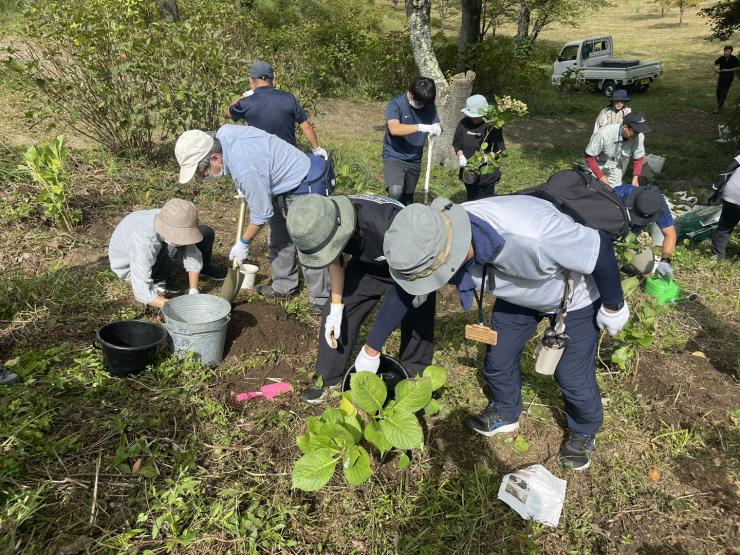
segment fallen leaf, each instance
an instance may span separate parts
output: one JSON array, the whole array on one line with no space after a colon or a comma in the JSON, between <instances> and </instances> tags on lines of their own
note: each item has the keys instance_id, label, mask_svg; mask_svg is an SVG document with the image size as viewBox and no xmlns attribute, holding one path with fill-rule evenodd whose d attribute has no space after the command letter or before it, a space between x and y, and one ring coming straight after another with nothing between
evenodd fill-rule
<instances>
[{"instance_id":1,"label":"fallen leaf","mask_svg":"<svg viewBox=\"0 0 740 555\"><path fill-rule=\"evenodd\" d=\"M659 471L658 470L654 468L650 468L647 473L648 477L651 481L657 482L661 479L661 475Z\"/></svg>"},{"instance_id":2,"label":"fallen leaf","mask_svg":"<svg viewBox=\"0 0 740 555\"><path fill-rule=\"evenodd\" d=\"M134 475L138 475L140 471L142 463L142 459L140 458L136 460L131 469L131 473Z\"/></svg>"},{"instance_id":3,"label":"fallen leaf","mask_svg":"<svg viewBox=\"0 0 740 555\"><path fill-rule=\"evenodd\" d=\"M707 358L705 354L703 352L699 351L694 351L696 352L693 352L689 355L692 356L702 358Z\"/></svg>"}]
</instances>

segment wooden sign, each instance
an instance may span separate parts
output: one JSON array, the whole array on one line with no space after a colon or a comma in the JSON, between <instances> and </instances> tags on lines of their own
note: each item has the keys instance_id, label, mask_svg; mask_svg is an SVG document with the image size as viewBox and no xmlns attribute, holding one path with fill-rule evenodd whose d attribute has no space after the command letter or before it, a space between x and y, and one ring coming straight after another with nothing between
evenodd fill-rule
<instances>
[{"instance_id":1,"label":"wooden sign","mask_svg":"<svg viewBox=\"0 0 740 555\"><path fill-rule=\"evenodd\" d=\"M472 325L472 324L465 325L465 338L476 341L495 346L497 343L497 332L485 325L479 324Z\"/></svg>"}]
</instances>

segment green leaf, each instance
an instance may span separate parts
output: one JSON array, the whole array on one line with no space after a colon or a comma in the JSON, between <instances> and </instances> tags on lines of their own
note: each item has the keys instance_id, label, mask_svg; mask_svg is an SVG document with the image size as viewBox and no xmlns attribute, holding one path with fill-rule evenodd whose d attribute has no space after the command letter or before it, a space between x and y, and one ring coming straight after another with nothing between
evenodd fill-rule
<instances>
[{"instance_id":1,"label":"green leaf","mask_svg":"<svg viewBox=\"0 0 740 555\"><path fill-rule=\"evenodd\" d=\"M636 290L639 285L640 281L637 276L632 276L622 280L621 285L623 291L623 295L626 297Z\"/></svg>"},{"instance_id":2,"label":"green leaf","mask_svg":"<svg viewBox=\"0 0 740 555\"><path fill-rule=\"evenodd\" d=\"M447 380L447 377L445 369L439 366L432 366L427 367L424 371L422 375L423 378L429 378L431 382L433 391L436 391L445 385Z\"/></svg>"},{"instance_id":3,"label":"green leaf","mask_svg":"<svg viewBox=\"0 0 740 555\"><path fill-rule=\"evenodd\" d=\"M381 457L385 455L392 447L392 446L383 433L378 423L373 421L364 428L364 438L380 452Z\"/></svg>"},{"instance_id":4,"label":"green leaf","mask_svg":"<svg viewBox=\"0 0 740 555\"><path fill-rule=\"evenodd\" d=\"M316 491L328 483L331 479L334 473L338 459L336 453L328 449L318 449L304 455L296 461L292 474L292 488L307 491Z\"/></svg>"},{"instance_id":5,"label":"green leaf","mask_svg":"<svg viewBox=\"0 0 740 555\"><path fill-rule=\"evenodd\" d=\"M440 410L440 406L439 402L435 399L431 399L428 404L424 408L424 414L427 416L432 416L438 414Z\"/></svg>"},{"instance_id":6,"label":"green leaf","mask_svg":"<svg viewBox=\"0 0 740 555\"><path fill-rule=\"evenodd\" d=\"M321 421L325 423L342 423L344 420L344 416L342 412L338 409L332 407L328 407L320 417Z\"/></svg>"},{"instance_id":7,"label":"green leaf","mask_svg":"<svg viewBox=\"0 0 740 555\"><path fill-rule=\"evenodd\" d=\"M339 404L339 408L345 416L353 416L357 414L357 411L351 400L351 392L347 391L347 392L342 393L342 397Z\"/></svg>"},{"instance_id":8,"label":"green leaf","mask_svg":"<svg viewBox=\"0 0 740 555\"><path fill-rule=\"evenodd\" d=\"M352 433L355 439L355 443L359 443L363 436L362 425L360 421L356 415L350 416L345 416L343 426Z\"/></svg>"},{"instance_id":9,"label":"green leaf","mask_svg":"<svg viewBox=\"0 0 740 555\"><path fill-rule=\"evenodd\" d=\"M513 445L514 450L518 453L526 453L529 449L529 445L527 441L519 434L515 439Z\"/></svg>"},{"instance_id":10,"label":"green leaf","mask_svg":"<svg viewBox=\"0 0 740 555\"><path fill-rule=\"evenodd\" d=\"M414 413L422 409L428 404L431 399L432 393L432 387L431 380L427 379L422 379L417 381L408 380L404 380L397 384L395 391L396 410L410 413Z\"/></svg>"},{"instance_id":11,"label":"green leaf","mask_svg":"<svg viewBox=\"0 0 740 555\"><path fill-rule=\"evenodd\" d=\"M370 466L370 460L368 452L361 446L356 446L352 449L356 450L352 455L353 463L344 468L344 476L349 484L355 486L359 485L368 480L372 475L372 470Z\"/></svg>"},{"instance_id":12,"label":"green leaf","mask_svg":"<svg viewBox=\"0 0 740 555\"><path fill-rule=\"evenodd\" d=\"M353 403L371 415L375 414L381 410L387 398L387 390L385 384L381 378L376 375L369 372L359 372L351 375L350 387Z\"/></svg>"},{"instance_id":13,"label":"green leaf","mask_svg":"<svg viewBox=\"0 0 740 555\"><path fill-rule=\"evenodd\" d=\"M380 421L380 427L386 439L395 447L401 449L412 449L421 447L423 440L423 432L415 415L407 412L395 411Z\"/></svg>"},{"instance_id":14,"label":"green leaf","mask_svg":"<svg viewBox=\"0 0 740 555\"><path fill-rule=\"evenodd\" d=\"M397 463L397 468L399 471L404 469L408 467L410 463L410 459L407 454L403 453L399 458L398 462Z\"/></svg>"},{"instance_id":15,"label":"green leaf","mask_svg":"<svg viewBox=\"0 0 740 555\"><path fill-rule=\"evenodd\" d=\"M632 348L629 344L621 347L614 352L611 357L611 361L615 363L624 371L627 367L627 362L631 359L633 354Z\"/></svg>"},{"instance_id":16,"label":"green leaf","mask_svg":"<svg viewBox=\"0 0 740 555\"><path fill-rule=\"evenodd\" d=\"M356 442L354 432L349 429L343 423L326 423L321 425L319 435L329 439L341 447L347 447L355 444Z\"/></svg>"}]
</instances>

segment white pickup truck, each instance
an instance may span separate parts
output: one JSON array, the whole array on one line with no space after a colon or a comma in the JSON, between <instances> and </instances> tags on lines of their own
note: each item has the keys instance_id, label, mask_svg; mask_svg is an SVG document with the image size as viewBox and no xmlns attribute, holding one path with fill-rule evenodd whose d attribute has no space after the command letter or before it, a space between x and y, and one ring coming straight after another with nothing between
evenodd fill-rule
<instances>
[{"instance_id":1,"label":"white pickup truck","mask_svg":"<svg viewBox=\"0 0 740 555\"><path fill-rule=\"evenodd\" d=\"M661 76L663 70L661 61L648 61L617 59L613 58L613 41L611 36L605 36L577 40L566 44L561 50L553 66L552 83L557 86L564 74L573 79L588 81L593 86L594 90L602 90L609 98L616 88L623 88L630 87L637 91L645 91L655 79Z\"/></svg>"}]
</instances>

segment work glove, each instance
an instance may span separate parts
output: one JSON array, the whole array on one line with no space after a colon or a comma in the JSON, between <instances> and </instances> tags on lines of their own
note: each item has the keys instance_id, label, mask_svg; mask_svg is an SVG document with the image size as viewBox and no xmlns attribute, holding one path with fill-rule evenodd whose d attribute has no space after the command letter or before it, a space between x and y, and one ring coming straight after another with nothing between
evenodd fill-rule
<instances>
[{"instance_id":1,"label":"work glove","mask_svg":"<svg viewBox=\"0 0 740 555\"><path fill-rule=\"evenodd\" d=\"M371 372L375 375L379 369L380 355L372 356L366 353L364 345L355 360L354 367L357 372Z\"/></svg>"},{"instance_id":2,"label":"work glove","mask_svg":"<svg viewBox=\"0 0 740 555\"><path fill-rule=\"evenodd\" d=\"M417 132L429 133L430 137L440 136L442 131L441 129L441 125L438 123L428 125L426 124L417 124Z\"/></svg>"},{"instance_id":3,"label":"work glove","mask_svg":"<svg viewBox=\"0 0 740 555\"><path fill-rule=\"evenodd\" d=\"M242 96L244 98L246 98L254 94L254 91L252 90L248 90L244 92Z\"/></svg>"},{"instance_id":4,"label":"work glove","mask_svg":"<svg viewBox=\"0 0 740 555\"><path fill-rule=\"evenodd\" d=\"M328 160L329 158L327 151L323 148L319 146L319 147L314 148L312 151L313 154L321 157L325 160Z\"/></svg>"},{"instance_id":5,"label":"work glove","mask_svg":"<svg viewBox=\"0 0 740 555\"><path fill-rule=\"evenodd\" d=\"M235 243L232 248L229 255L229 260L236 260L240 263L243 263L246 259L248 255L249 251L249 243L245 243L240 240Z\"/></svg>"},{"instance_id":6,"label":"work glove","mask_svg":"<svg viewBox=\"0 0 740 555\"><path fill-rule=\"evenodd\" d=\"M624 305L619 311L610 313L607 312L603 305L599 309L596 320L597 324L600 329L606 329L609 335L614 336L622 330L628 321L629 315L629 310L626 301Z\"/></svg>"},{"instance_id":7,"label":"work glove","mask_svg":"<svg viewBox=\"0 0 740 555\"><path fill-rule=\"evenodd\" d=\"M463 154L459 155L459 167L461 168L465 168L467 165L467 159Z\"/></svg>"},{"instance_id":8,"label":"work glove","mask_svg":"<svg viewBox=\"0 0 740 555\"><path fill-rule=\"evenodd\" d=\"M337 348L337 341L340 337L341 333L341 327L344 305L340 303L330 303L330 311L326 319L324 329L324 336L328 345L333 348Z\"/></svg>"},{"instance_id":9,"label":"work glove","mask_svg":"<svg viewBox=\"0 0 740 555\"><path fill-rule=\"evenodd\" d=\"M662 259L657 266L656 271L660 276L667 276L672 278L673 274L673 271L670 263Z\"/></svg>"},{"instance_id":10,"label":"work glove","mask_svg":"<svg viewBox=\"0 0 740 555\"><path fill-rule=\"evenodd\" d=\"M188 292L189 295L199 294L199 290L196 288L190 288Z\"/></svg>"}]
</instances>

